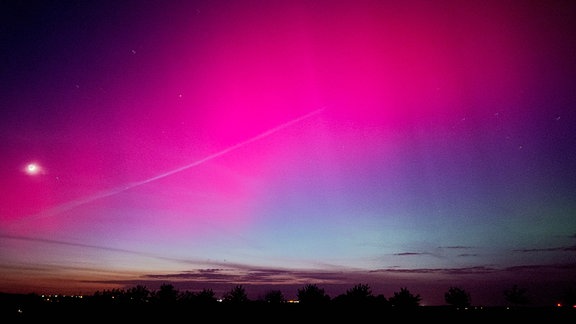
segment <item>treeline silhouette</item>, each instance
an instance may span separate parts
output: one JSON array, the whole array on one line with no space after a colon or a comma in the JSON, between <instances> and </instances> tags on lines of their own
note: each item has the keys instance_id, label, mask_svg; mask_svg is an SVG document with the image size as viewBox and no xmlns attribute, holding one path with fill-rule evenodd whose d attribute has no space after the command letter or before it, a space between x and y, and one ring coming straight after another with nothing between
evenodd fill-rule
<instances>
[{"instance_id":1,"label":"treeline silhouette","mask_svg":"<svg viewBox=\"0 0 576 324\"><path fill-rule=\"evenodd\" d=\"M571 291L559 298L567 307L527 307L531 304L525 289L515 285L502 292L510 305L506 307L486 307L472 306L471 294L461 287L451 286L444 294L445 306L421 307L421 296L412 292L406 287L402 287L387 298L381 294L375 295L368 284L356 284L345 292L333 298L326 293L324 289L315 284L306 284L297 290L297 300L287 300L281 290L269 290L255 300L250 299L242 285L237 285L218 298L212 289L204 289L197 291L180 291L171 284L167 283L152 291L142 284L126 289L112 289L97 291L92 295L86 296L64 295L39 295L35 294L19 295L3 294L0 303L2 310L2 318L7 318L12 322L35 322L39 320L52 319L60 321L97 320L140 321L157 317L162 321L208 316L216 321L249 319L253 321L296 320L303 318L319 320L342 320L346 318L356 321L369 320L376 316L401 316L405 319L420 320L435 318L443 320L482 320L503 319L516 320L520 319L565 320L576 320L576 296Z\"/></svg>"}]
</instances>

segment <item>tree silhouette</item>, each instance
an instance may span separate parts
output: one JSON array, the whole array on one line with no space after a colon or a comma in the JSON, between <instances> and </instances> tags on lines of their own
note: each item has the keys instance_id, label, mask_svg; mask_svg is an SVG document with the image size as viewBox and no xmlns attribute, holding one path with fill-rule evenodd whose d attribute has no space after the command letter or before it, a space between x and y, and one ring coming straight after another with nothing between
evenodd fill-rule
<instances>
[{"instance_id":1,"label":"tree silhouette","mask_svg":"<svg viewBox=\"0 0 576 324\"><path fill-rule=\"evenodd\" d=\"M399 292L394 292L394 295L388 299L389 303L394 307L403 308L409 308L416 307L420 305L421 298L419 294L413 295L408 289L404 287L405 288L401 288Z\"/></svg>"},{"instance_id":2,"label":"tree silhouette","mask_svg":"<svg viewBox=\"0 0 576 324\"><path fill-rule=\"evenodd\" d=\"M462 288L456 287L450 287L446 293L445 291L444 298L446 303L450 305L454 306L458 308L463 308L467 307L471 305L471 300L470 293Z\"/></svg>"},{"instance_id":3,"label":"tree silhouette","mask_svg":"<svg viewBox=\"0 0 576 324\"><path fill-rule=\"evenodd\" d=\"M196 294L196 301L197 303L205 305L217 303L216 302L215 294L212 289L206 289L206 288Z\"/></svg>"},{"instance_id":4,"label":"tree silhouette","mask_svg":"<svg viewBox=\"0 0 576 324\"><path fill-rule=\"evenodd\" d=\"M504 291L504 294L506 301L512 304L522 306L522 305L526 305L530 303L530 301L527 295L527 291L525 288L521 288L517 285L513 285L511 288Z\"/></svg>"},{"instance_id":5,"label":"tree silhouette","mask_svg":"<svg viewBox=\"0 0 576 324\"><path fill-rule=\"evenodd\" d=\"M163 305L174 304L175 304L178 299L179 293L179 291L171 284L162 284L159 290L157 291L155 295L156 299L157 302Z\"/></svg>"},{"instance_id":6,"label":"tree silhouette","mask_svg":"<svg viewBox=\"0 0 576 324\"><path fill-rule=\"evenodd\" d=\"M270 290L265 293L263 298L266 303L273 304L277 304L282 303L286 301L284 296L282 292L279 290Z\"/></svg>"},{"instance_id":7,"label":"tree silhouette","mask_svg":"<svg viewBox=\"0 0 576 324\"><path fill-rule=\"evenodd\" d=\"M365 300L369 298L373 297L371 289L368 284L356 284L356 285L346 291L346 295L351 298L353 299L360 300Z\"/></svg>"},{"instance_id":8,"label":"tree silhouette","mask_svg":"<svg viewBox=\"0 0 576 324\"><path fill-rule=\"evenodd\" d=\"M142 285L137 285L133 287L126 290L125 295L126 295L126 299L131 303L140 304L148 302L151 295L151 291L149 289Z\"/></svg>"},{"instance_id":9,"label":"tree silhouette","mask_svg":"<svg viewBox=\"0 0 576 324\"><path fill-rule=\"evenodd\" d=\"M204 306L214 304L217 302L214 292L210 289L204 289L199 292L195 292L185 291L181 293L178 297L178 302L181 304L191 305L196 304L202 305Z\"/></svg>"},{"instance_id":10,"label":"tree silhouette","mask_svg":"<svg viewBox=\"0 0 576 324\"><path fill-rule=\"evenodd\" d=\"M330 301L330 296L325 293L324 289L320 288L314 284L306 284L304 287L297 290L297 298L301 304L324 304Z\"/></svg>"},{"instance_id":11,"label":"tree silhouette","mask_svg":"<svg viewBox=\"0 0 576 324\"><path fill-rule=\"evenodd\" d=\"M125 297L125 293L124 291L120 289L115 288L113 289L108 289L100 291L96 291L93 295L95 301L97 301L101 303L110 304L115 304L124 302Z\"/></svg>"},{"instance_id":12,"label":"tree silhouette","mask_svg":"<svg viewBox=\"0 0 576 324\"><path fill-rule=\"evenodd\" d=\"M187 305L196 303L197 297L196 293L189 291L183 291L185 292L181 292L178 297L178 303Z\"/></svg>"},{"instance_id":13,"label":"tree silhouette","mask_svg":"<svg viewBox=\"0 0 576 324\"><path fill-rule=\"evenodd\" d=\"M238 304L245 303L249 301L248 297L244 288L242 285L237 285L224 295L223 301L226 303L233 304Z\"/></svg>"},{"instance_id":14,"label":"tree silhouette","mask_svg":"<svg viewBox=\"0 0 576 324\"><path fill-rule=\"evenodd\" d=\"M336 303L337 302L356 305L366 305L373 304L376 298L372 293L370 286L366 284L357 284L346 291L346 293L335 298Z\"/></svg>"}]
</instances>

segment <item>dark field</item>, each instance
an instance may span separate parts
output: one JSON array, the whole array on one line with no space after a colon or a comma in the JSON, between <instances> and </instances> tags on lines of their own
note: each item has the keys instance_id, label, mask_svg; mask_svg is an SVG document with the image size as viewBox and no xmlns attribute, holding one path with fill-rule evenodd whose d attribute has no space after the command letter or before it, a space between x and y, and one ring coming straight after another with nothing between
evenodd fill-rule
<instances>
[{"instance_id":1,"label":"dark field","mask_svg":"<svg viewBox=\"0 0 576 324\"><path fill-rule=\"evenodd\" d=\"M421 306L403 309L370 305L330 305L318 306L286 303L280 304L268 304L260 302L254 302L238 305L224 304L220 303L207 305L119 305L88 302L47 303L27 300L25 297L15 298L4 296L1 301L1 323L84 323L88 322L123 323L148 322L152 321L162 323L188 323L205 322L220 323L237 321L252 323L315 323L343 322L358 323L389 323L401 321L418 322L432 322L484 323L510 321L514 323L528 322L553 323L576 323L576 308L544 307L519 307L515 308L497 307L458 309L445 306Z\"/></svg>"}]
</instances>

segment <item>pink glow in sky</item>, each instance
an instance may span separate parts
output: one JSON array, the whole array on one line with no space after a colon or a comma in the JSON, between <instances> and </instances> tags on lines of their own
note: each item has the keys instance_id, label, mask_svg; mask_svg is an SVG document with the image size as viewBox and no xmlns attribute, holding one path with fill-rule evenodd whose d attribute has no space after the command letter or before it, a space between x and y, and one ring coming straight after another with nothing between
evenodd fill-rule
<instances>
[{"instance_id":1,"label":"pink glow in sky","mask_svg":"<svg viewBox=\"0 0 576 324\"><path fill-rule=\"evenodd\" d=\"M574 122L575 40L573 18L576 8L571 2L477 1L176 1L126 2L90 1L76 4L15 3L4 6L6 25L0 32L5 41L1 127L0 252L0 291L83 292L142 283L152 288L169 279L183 289L213 286L221 291L240 282L256 293L260 287L286 287L288 297L303 283L328 284L334 295L362 281L387 296L405 285L421 295L426 304L442 304L445 289L462 283L482 303L501 303L501 288L517 283L559 294L560 287L574 286L575 195Z\"/></svg>"}]
</instances>

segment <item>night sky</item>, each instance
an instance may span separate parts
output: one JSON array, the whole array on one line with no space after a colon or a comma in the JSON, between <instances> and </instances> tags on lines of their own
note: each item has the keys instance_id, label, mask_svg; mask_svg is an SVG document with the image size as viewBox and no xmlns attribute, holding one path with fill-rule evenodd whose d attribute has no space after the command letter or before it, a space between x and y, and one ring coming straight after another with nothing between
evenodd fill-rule
<instances>
[{"instance_id":1,"label":"night sky","mask_svg":"<svg viewBox=\"0 0 576 324\"><path fill-rule=\"evenodd\" d=\"M168 282L181 290L213 289L218 295L241 283L253 300L268 289L279 289L290 299L307 283L317 284L333 297L358 283L369 284L374 293L389 297L403 286L422 297L422 305L444 304L443 293L453 285L469 290L473 304L502 304L503 290L515 284L526 288L535 303L551 303L576 281L576 1L11 1L0 4L0 292L83 293L142 284L153 290Z\"/></svg>"}]
</instances>

